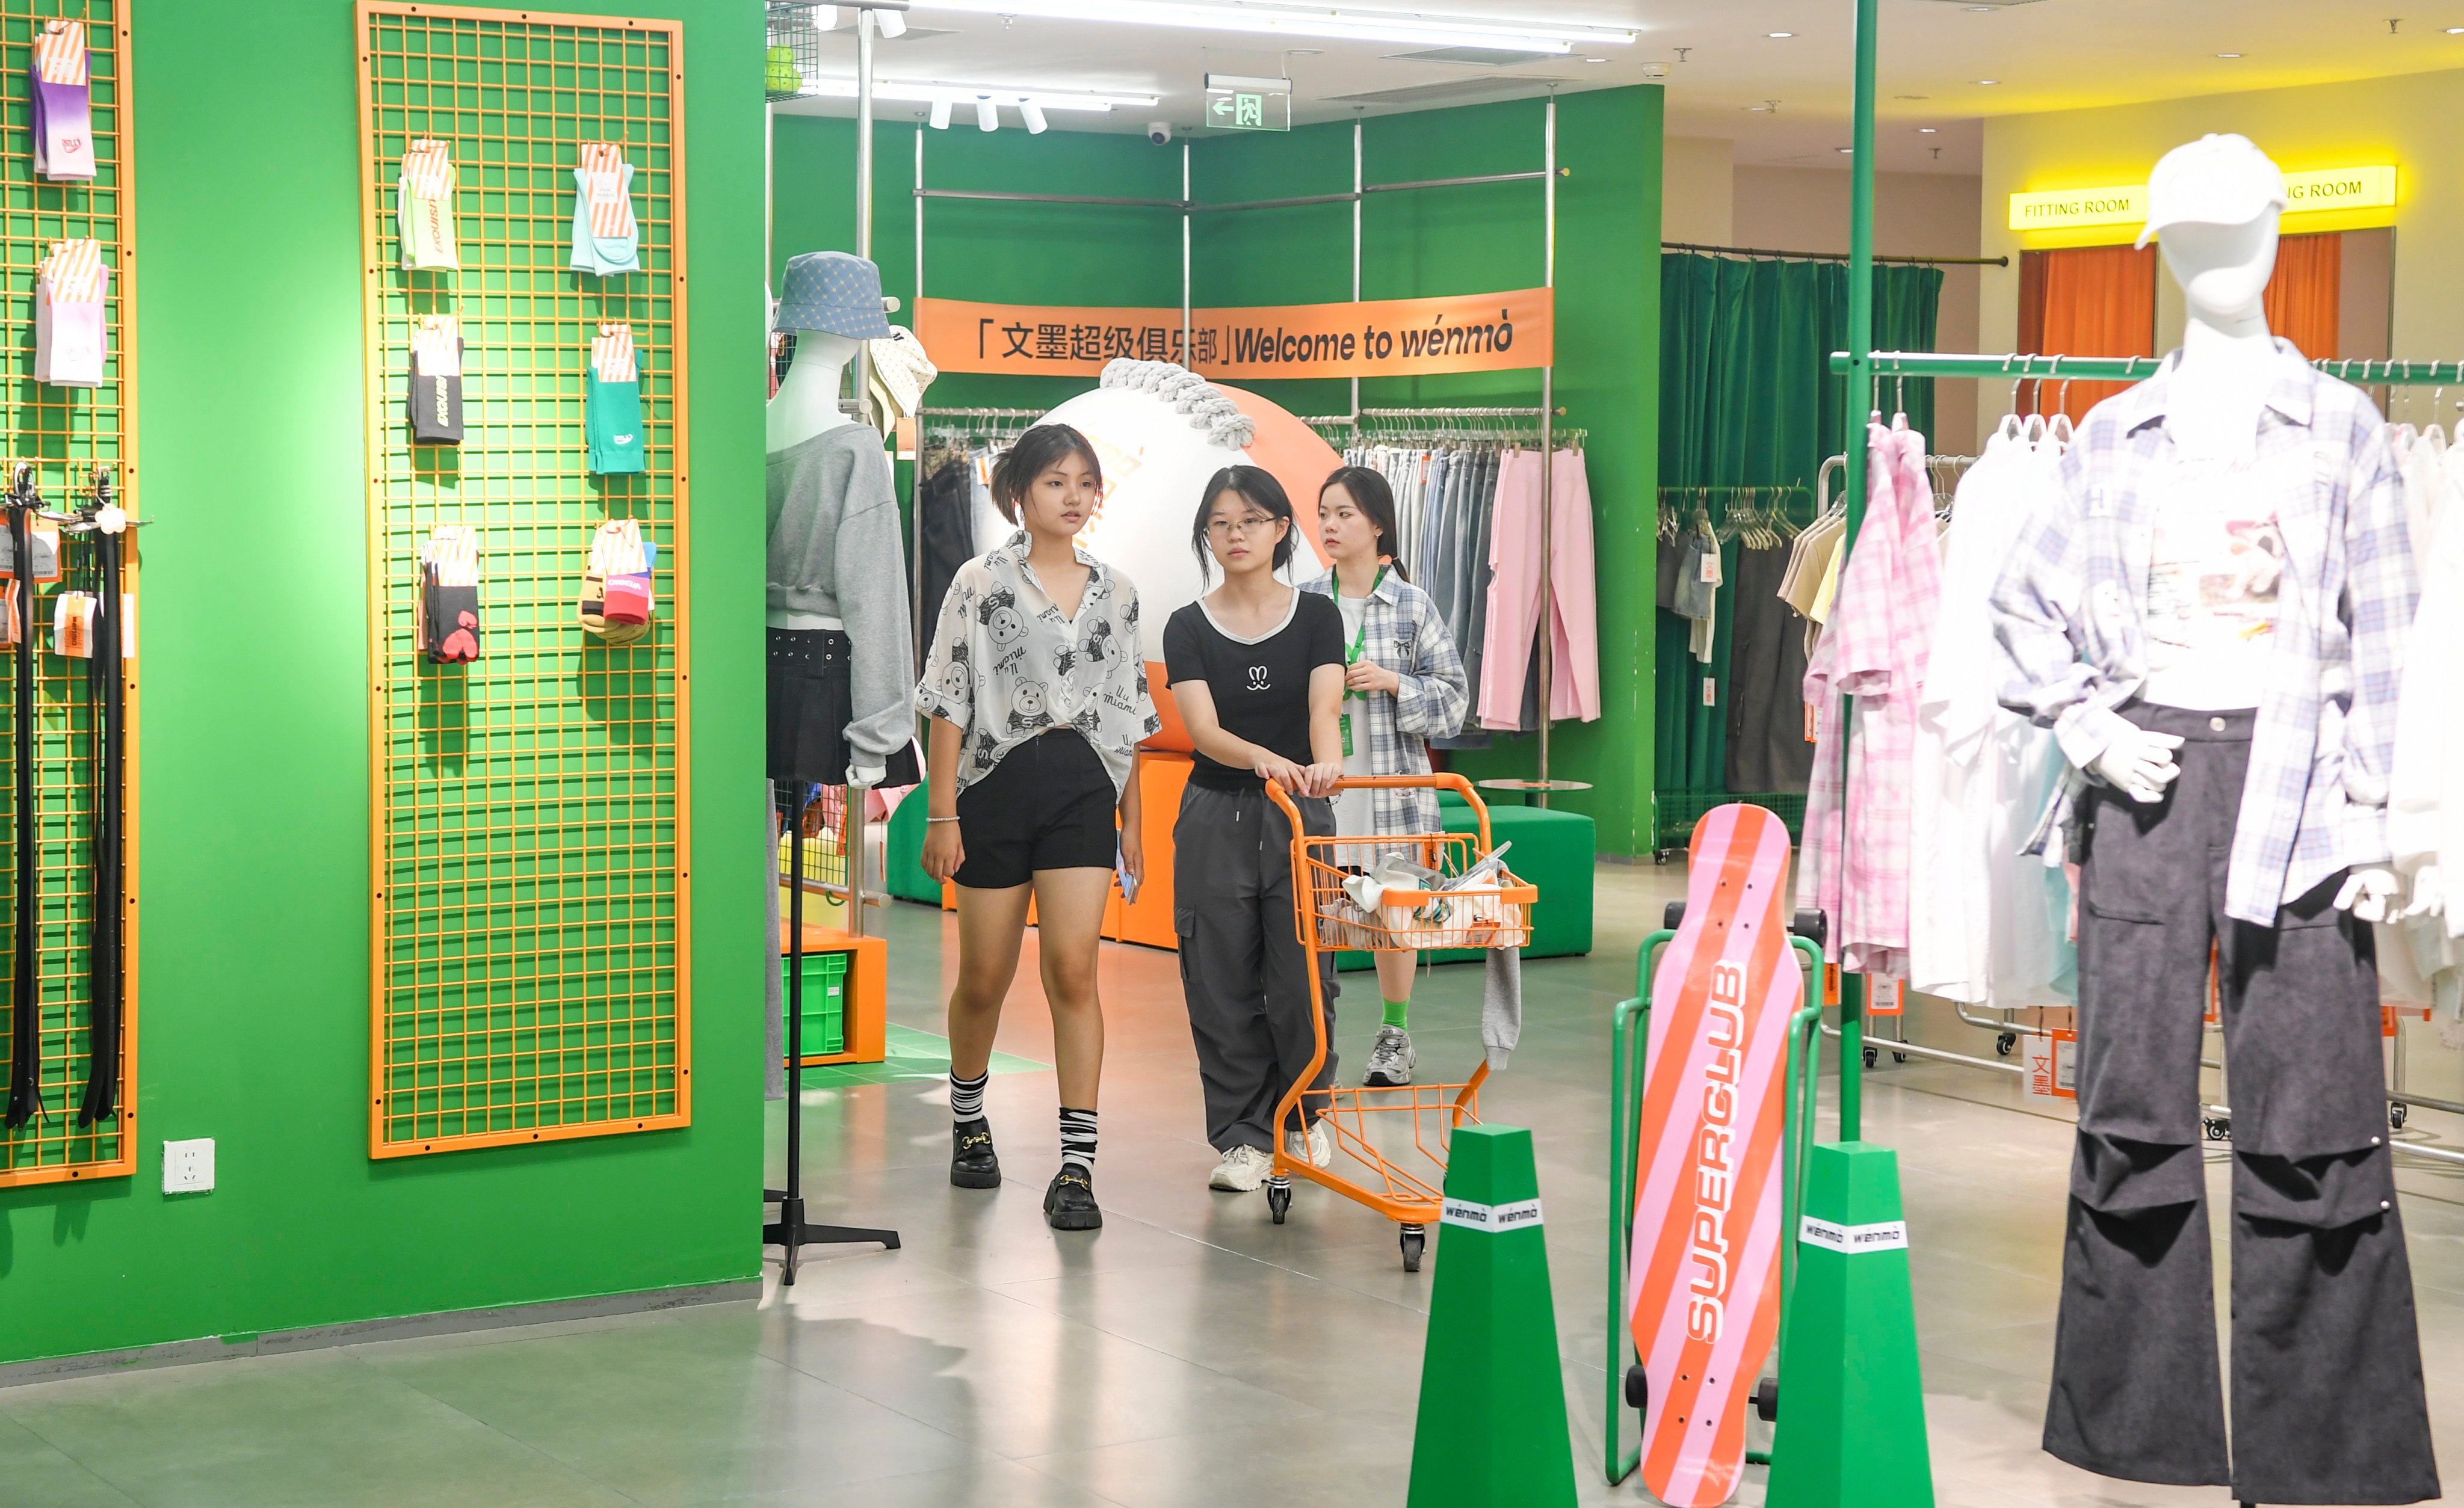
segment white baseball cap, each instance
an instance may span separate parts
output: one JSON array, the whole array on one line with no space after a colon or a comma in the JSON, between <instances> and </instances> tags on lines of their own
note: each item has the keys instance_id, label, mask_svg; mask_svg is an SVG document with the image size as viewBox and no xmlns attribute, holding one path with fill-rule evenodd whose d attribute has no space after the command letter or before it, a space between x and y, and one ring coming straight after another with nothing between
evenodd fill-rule
<instances>
[{"instance_id":1,"label":"white baseball cap","mask_svg":"<svg viewBox=\"0 0 2464 1508\"><path fill-rule=\"evenodd\" d=\"M2236 134L2211 134L2169 151L2157 164L2148 186L2148 219L2135 245L2142 249L2162 230L2177 224L2244 225L2258 218L2270 208L2282 212L2290 204L2283 176L2277 164L2247 138Z\"/></svg>"}]
</instances>

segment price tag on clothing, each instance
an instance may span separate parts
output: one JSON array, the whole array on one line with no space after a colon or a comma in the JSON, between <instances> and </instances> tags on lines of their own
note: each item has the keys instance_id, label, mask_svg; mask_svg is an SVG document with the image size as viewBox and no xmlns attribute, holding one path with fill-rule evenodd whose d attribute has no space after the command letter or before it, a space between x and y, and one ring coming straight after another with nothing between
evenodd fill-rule
<instances>
[{"instance_id":1,"label":"price tag on clothing","mask_svg":"<svg viewBox=\"0 0 2464 1508\"><path fill-rule=\"evenodd\" d=\"M1705 677L1702 681L1702 704L1706 707L1717 706L1717 680L1711 677Z\"/></svg>"},{"instance_id":2,"label":"price tag on clothing","mask_svg":"<svg viewBox=\"0 0 2464 1508\"><path fill-rule=\"evenodd\" d=\"M2057 1029L2044 1034L2022 1035L2025 1093L2031 1098L2050 1100L2077 1098L2076 1032Z\"/></svg>"},{"instance_id":3,"label":"price tag on clothing","mask_svg":"<svg viewBox=\"0 0 2464 1508\"><path fill-rule=\"evenodd\" d=\"M1342 713L1338 718L1341 740L1341 752L1344 758L1352 758L1354 754L1352 719L1350 713Z\"/></svg>"},{"instance_id":4,"label":"price tag on clothing","mask_svg":"<svg viewBox=\"0 0 2464 1508\"><path fill-rule=\"evenodd\" d=\"M1706 549L1701 557L1700 578L1702 582L1717 586L1722 583L1721 556L1715 551Z\"/></svg>"},{"instance_id":5,"label":"price tag on clothing","mask_svg":"<svg viewBox=\"0 0 2464 1508\"><path fill-rule=\"evenodd\" d=\"M1870 978L1867 1015L1877 1016L1898 1016L1904 1015L1905 980L1893 978Z\"/></svg>"}]
</instances>

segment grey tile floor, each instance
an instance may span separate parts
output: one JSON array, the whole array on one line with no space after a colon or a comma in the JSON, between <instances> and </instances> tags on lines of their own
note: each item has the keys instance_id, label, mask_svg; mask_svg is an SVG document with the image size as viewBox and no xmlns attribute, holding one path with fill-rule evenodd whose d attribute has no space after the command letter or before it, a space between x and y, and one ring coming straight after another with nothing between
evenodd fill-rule
<instances>
[{"instance_id":1,"label":"grey tile floor","mask_svg":"<svg viewBox=\"0 0 2464 1508\"><path fill-rule=\"evenodd\" d=\"M1391 1226L1320 1190L1300 1190L1288 1225L1271 1225L1262 1196L1210 1193L1191 1052L1170 955L1109 948L1103 973L1111 1031L1098 1187L1109 1219L1099 1235L1056 1237L1041 1222L1040 1193L1058 1157L1049 1073L997 1074L989 1099L1013 1183L987 1194L948 1187L946 1092L931 1079L810 1089L803 1103L813 1218L897 1226L905 1248L817 1251L791 1290L771 1275L760 1303L594 1320L61 1382L0 1391L0 1503L37 1505L528 1505L862 1504L869 1508L1192 1508L1403 1503L1428 1295L1444 1243L1419 1276L1401 1272ZM1966 1505L2223 1505L2226 1495L2104 1481L2053 1462L2035 1448L2050 1349L2068 1125L2022 1102L2010 1076L1889 1058L1868 1079L1868 1136L1900 1148L1939 1501ZM1483 1098L1486 1118L1535 1130L1580 1495L1586 1504L1645 1500L1600 1478L1607 1014L1632 989L1634 949L1679 871L1603 868L1597 953L1530 966L1524 1046ZM2443 1444L2464 1445L2464 1178L2409 1166L2404 1175L2434 1421ZM892 908L894 1019L936 1032L947 922L933 911ZM1477 971L1451 968L1425 979L1415 1014L1424 1063L1458 1074L1477 1054ZM1001 1046L1049 1062L1030 949ZM1990 1038L1940 1015L1919 1015L1915 1038L1990 1056ZM2412 1041L2416 1084L2452 1097L2455 1054ZM1341 1043L1356 1066L1375 1018L1355 990ZM2464 1124L2425 1112L2406 1135L2464 1142Z\"/></svg>"}]
</instances>

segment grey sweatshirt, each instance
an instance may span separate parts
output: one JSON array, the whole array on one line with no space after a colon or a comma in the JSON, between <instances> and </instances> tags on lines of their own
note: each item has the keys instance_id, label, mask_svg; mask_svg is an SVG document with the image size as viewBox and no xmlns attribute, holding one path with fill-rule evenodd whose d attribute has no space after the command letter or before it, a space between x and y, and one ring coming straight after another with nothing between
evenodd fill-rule
<instances>
[{"instance_id":1,"label":"grey sweatshirt","mask_svg":"<svg viewBox=\"0 0 2464 1508\"><path fill-rule=\"evenodd\" d=\"M915 678L907 591L908 573L891 477L882 435L869 426L851 423L768 455L767 471L767 608L838 618L851 641L852 719L846 734L861 763L877 766L911 742L913 731L912 697Z\"/></svg>"}]
</instances>

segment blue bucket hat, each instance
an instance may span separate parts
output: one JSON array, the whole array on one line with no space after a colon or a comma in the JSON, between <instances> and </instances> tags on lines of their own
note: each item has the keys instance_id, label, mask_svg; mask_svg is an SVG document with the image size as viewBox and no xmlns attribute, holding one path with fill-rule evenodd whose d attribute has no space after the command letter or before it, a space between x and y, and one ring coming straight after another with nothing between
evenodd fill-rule
<instances>
[{"instance_id":1,"label":"blue bucket hat","mask_svg":"<svg viewBox=\"0 0 2464 1508\"><path fill-rule=\"evenodd\" d=\"M772 323L775 331L814 330L860 339L889 339L892 328L885 318L879 270L873 262L846 252L828 251L798 254L787 263L781 296Z\"/></svg>"}]
</instances>

